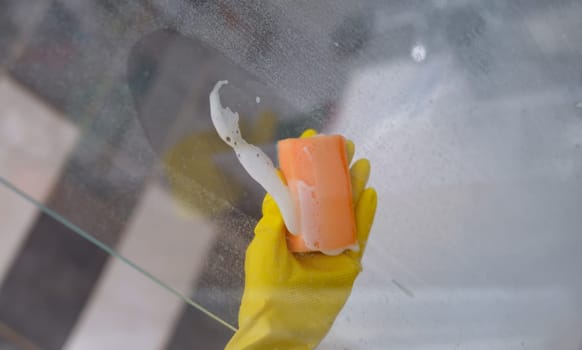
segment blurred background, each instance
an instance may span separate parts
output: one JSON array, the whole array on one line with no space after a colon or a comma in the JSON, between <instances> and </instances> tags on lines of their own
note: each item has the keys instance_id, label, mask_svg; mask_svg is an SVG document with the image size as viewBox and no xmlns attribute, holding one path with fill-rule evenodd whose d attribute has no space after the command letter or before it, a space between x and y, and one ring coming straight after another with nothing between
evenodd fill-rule
<instances>
[{"instance_id":1,"label":"blurred background","mask_svg":"<svg viewBox=\"0 0 582 350\"><path fill-rule=\"evenodd\" d=\"M212 129L207 96L218 79L231 81L222 91L223 103L241 114L242 134L273 157L278 139L297 136L306 128L345 135L356 143L356 157L368 157L373 165L370 183L379 193L378 211L360 276L347 304L320 349L582 349L582 11L580 0L479 1L461 0L401 1L263 1L147 0L126 2L98 0L30 1L0 0L0 349L222 349L234 332L243 284L243 256L259 216L263 190L251 180Z\"/></svg>"}]
</instances>

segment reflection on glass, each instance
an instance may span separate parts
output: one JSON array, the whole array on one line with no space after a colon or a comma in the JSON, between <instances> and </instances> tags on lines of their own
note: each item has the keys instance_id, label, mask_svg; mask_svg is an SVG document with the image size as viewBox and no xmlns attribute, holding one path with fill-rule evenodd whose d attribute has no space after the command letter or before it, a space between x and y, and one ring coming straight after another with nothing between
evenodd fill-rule
<instances>
[{"instance_id":1,"label":"reflection on glass","mask_svg":"<svg viewBox=\"0 0 582 350\"><path fill-rule=\"evenodd\" d=\"M34 201L47 214L112 253L118 253L168 288L235 328L243 285L244 254L259 218L263 191L243 172L231 151L217 137L210 122L207 96L216 80L230 80L223 102L241 114L242 133L274 158L276 140L297 136L307 128L344 135L358 145L356 157L368 157L374 168L369 181L378 191L378 213L360 276L347 303L321 348L482 348L575 349L581 345L582 303L579 267L582 148L580 65L582 53L578 35L582 29L581 6L577 1L460 3L438 0L416 4L381 0L362 4L350 1L296 4L284 2L255 5L226 1L127 2L57 1L41 5L9 0L0 5L0 172L2 184ZM107 257L101 257L92 279L105 278ZM184 320L177 310L173 319Z\"/></svg>"}]
</instances>

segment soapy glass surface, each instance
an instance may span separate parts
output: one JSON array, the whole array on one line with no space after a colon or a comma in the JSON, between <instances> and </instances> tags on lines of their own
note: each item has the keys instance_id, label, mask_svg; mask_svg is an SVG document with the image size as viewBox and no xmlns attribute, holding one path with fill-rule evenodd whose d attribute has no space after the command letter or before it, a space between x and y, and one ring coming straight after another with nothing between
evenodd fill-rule
<instances>
[{"instance_id":1,"label":"soapy glass surface","mask_svg":"<svg viewBox=\"0 0 582 350\"><path fill-rule=\"evenodd\" d=\"M320 246L319 242L325 234L320 226L321 219L317 217L321 210L317 208L322 204L317 203L316 193L313 186L308 186L302 181L293 180L291 184L296 190L297 198L293 198L290 189L279 176L270 158L258 147L247 143L242 136L238 125L239 119L238 113L234 112L228 107L223 107L220 100L219 90L228 81L218 81L209 96L211 117L215 128L222 140L232 147L241 164L251 177L257 181L274 198L280 209L288 231L295 235L301 233L308 248L313 251L320 251L327 255L337 255L346 250L358 251L359 247L357 242L341 248L328 249ZM310 156L312 156L306 145L303 150ZM355 239L355 225L353 234ZM316 181L324 181L320 179Z\"/></svg>"},{"instance_id":2,"label":"soapy glass surface","mask_svg":"<svg viewBox=\"0 0 582 350\"><path fill-rule=\"evenodd\" d=\"M239 127L239 118L238 113L232 111L227 106L226 108L221 105L219 91L222 86L227 84L229 81L218 81L210 94L210 109L212 121L216 130L225 143L231 146L241 164L250 176L260 184L267 192L271 194L277 203L280 209L286 225L290 233L295 234L299 232L298 222L288 187L283 183L276 170L271 159L258 147L247 143L242 136Z\"/></svg>"},{"instance_id":3,"label":"soapy glass surface","mask_svg":"<svg viewBox=\"0 0 582 350\"><path fill-rule=\"evenodd\" d=\"M10 229L0 212L0 228L23 234L23 246L9 250L15 254L27 252L36 237L49 237L54 250L41 246L50 263L37 268L29 253L4 267L7 275L55 286L77 266L81 277L68 280L62 301L82 307L88 318L91 301L73 298L73 283L80 280L113 286L123 302L112 307L127 316L127 323L108 322L116 336L141 337L155 333L172 344L146 343L153 348L199 348L200 344L182 345L173 342L213 337L193 335L195 330L211 333L199 324L185 324L195 308L181 308L183 300L210 311L235 327L242 285L243 255L257 220L264 192L242 169L233 151L217 136L210 119L208 95L218 80L228 79L231 84L220 92L224 103L239 112L244 137L274 159L275 140L297 136L306 128L345 135L358 145L358 157L369 157L375 170L369 181L379 192L379 210L363 264L364 269L347 304L321 349L490 349L567 350L580 349L582 321L581 235L582 121L581 60L582 5L579 0L533 1L342 1L303 2L185 1L33 1L5 0L0 7L0 66L2 99L0 117L0 175L6 188L33 204L37 211L23 231ZM156 281L136 294L122 292L121 286L134 286L131 274L113 279L109 271L124 261ZM41 305L23 325L58 324L49 299L40 294ZM179 156L173 157L180 198L169 187L164 162L169 149ZM47 216L57 218L74 231L31 232ZM67 247L104 269L89 271L62 251ZM22 300L7 300L8 279L3 281L0 297L1 316L8 305L32 305ZM168 315L167 327L140 312L156 305ZM145 291L167 288L185 298L157 299ZM82 236L94 242L84 250L73 249L73 238ZM120 306L139 304L137 318ZM23 296L44 291L36 287L17 294ZM175 321L183 329L174 336L170 324ZM64 261L69 269L54 268L54 261ZM30 266L30 274L19 273L18 266ZM192 205L181 208L181 198L189 199ZM134 332L118 332L130 323ZM64 125L60 132L49 126Z\"/></svg>"},{"instance_id":4,"label":"soapy glass surface","mask_svg":"<svg viewBox=\"0 0 582 350\"><path fill-rule=\"evenodd\" d=\"M291 234L306 233L309 238L305 240L307 247L314 251L320 251L327 255L337 255L346 249L356 251L360 250L357 242L344 248L332 249L322 249L318 245L319 238L323 233L318 225L319 219L315 216L319 211L315 202L314 190L301 181L294 181L293 186L297 186L298 190L297 206L293 204L294 200L288 187L279 176L271 160L260 148L245 141L240 132L238 113L234 112L228 107L222 107L219 92L220 88L229 83L226 81L218 81L209 95L211 117L214 126L221 139L232 148L241 164L251 177L269 193L273 196L280 209L288 230Z\"/></svg>"}]
</instances>

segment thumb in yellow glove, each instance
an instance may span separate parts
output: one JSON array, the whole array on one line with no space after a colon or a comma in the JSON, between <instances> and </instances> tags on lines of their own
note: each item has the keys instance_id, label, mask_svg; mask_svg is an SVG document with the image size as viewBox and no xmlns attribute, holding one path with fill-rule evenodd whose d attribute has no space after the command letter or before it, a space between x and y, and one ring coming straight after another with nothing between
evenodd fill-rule
<instances>
[{"instance_id":1,"label":"thumb in yellow glove","mask_svg":"<svg viewBox=\"0 0 582 350\"><path fill-rule=\"evenodd\" d=\"M239 313L239 329L225 348L229 350L250 349L313 349L325 336L349 296L355 279L361 270L360 263L366 244L375 213L377 201L376 191L372 188L365 189L370 170L369 160L361 159L353 164L350 170L358 239L360 247L359 252L348 251L336 256L327 256L320 253L292 254L286 247L286 229L278 208L271 196L267 194L262 207L263 217L255 228L255 236L247 250L245 264L245 287ZM347 140L346 145L349 162L353 158L354 144ZM314 130L306 130L301 137L310 137L316 134Z\"/></svg>"}]
</instances>

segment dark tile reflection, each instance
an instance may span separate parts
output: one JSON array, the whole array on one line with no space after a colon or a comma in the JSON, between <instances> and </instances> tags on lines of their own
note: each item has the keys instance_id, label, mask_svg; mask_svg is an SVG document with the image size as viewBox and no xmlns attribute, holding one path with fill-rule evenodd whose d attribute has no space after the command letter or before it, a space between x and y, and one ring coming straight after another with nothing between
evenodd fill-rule
<instances>
[{"instance_id":1,"label":"dark tile reflection","mask_svg":"<svg viewBox=\"0 0 582 350\"><path fill-rule=\"evenodd\" d=\"M0 340L0 350L24 350L24 349L17 347L16 346L16 345L6 342L1 339Z\"/></svg>"},{"instance_id":2,"label":"dark tile reflection","mask_svg":"<svg viewBox=\"0 0 582 350\"><path fill-rule=\"evenodd\" d=\"M53 2L44 13L40 22L34 29L28 29L33 32L22 51L11 64L11 72L19 80L31 88L38 94L60 107L65 107L72 102L71 97L75 96L83 77L80 73L81 67L78 66L81 61L81 47L83 43L80 39L83 35L78 18L69 10L58 2ZM21 5L21 12L27 8Z\"/></svg>"},{"instance_id":3,"label":"dark tile reflection","mask_svg":"<svg viewBox=\"0 0 582 350\"><path fill-rule=\"evenodd\" d=\"M219 350L223 349L228 341L232 336L233 332L208 317L200 311L191 307L186 307L183 312L166 347L167 350L207 349L208 350Z\"/></svg>"},{"instance_id":4,"label":"dark tile reflection","mask_svg":"<svg viewBox=\"0 0 582 350\"><path fill-rule=\"evenodd\" d=\"M96 246L45 214L40 214L23 247L20 254L15 260L0 290L0 319L16 331L46 349L61 349L87 300L107 259L108 255Z\"/></svg>"},{"instance_id":5,"label":"dark tile reflection","mask_svg":"<svg viewBox=\"0 0 582 350\"><path fill-rule=\"evenodd\" d=\"M41 348L36 344L29 339L24 336L16 331L0 320L0 350L40 350Z\"/></svg>"}]
</instances>

